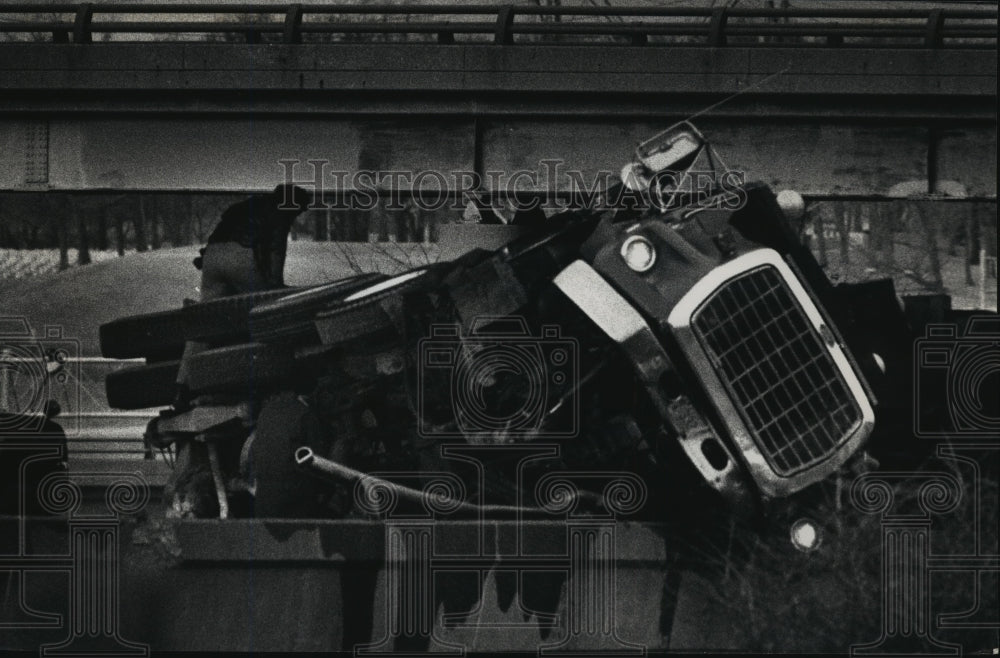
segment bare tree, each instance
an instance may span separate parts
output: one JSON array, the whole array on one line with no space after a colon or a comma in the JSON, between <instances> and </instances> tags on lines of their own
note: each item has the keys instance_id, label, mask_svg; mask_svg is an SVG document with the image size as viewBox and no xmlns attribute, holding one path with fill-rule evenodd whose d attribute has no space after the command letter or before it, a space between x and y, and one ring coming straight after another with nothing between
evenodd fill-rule
<instances>
[{"instance_id":1,"label":"bare tree","mask_svg":"<svg viewBox=\"0 0 1000 658\"><path fill-rule=\"evenodd\" d=\"M970 205L965 214L964 223L964 266L965 282L966 286L972 286L976 283L973 277L971 265L974 258L978 258L978 250L975 249L975 243L977 236L978 238L976 210L974 206Z\"/></svg>"},{"instance_id":2,"label":"bare tree","mask_svg":"<svg viewBox=\"0 0 1000 658\"><path fill-rule=\"evenodd\" d=\"M875 202L871 206L872 218L869 225L871 259L875 268L883 272L892 272L894 257L894 248L893 215L895 208L892 202L886 203Z\"/></svg>"},{"instance_id":3,"label":"bare tree","mask_svg":"<svg viewBox=\"0 0 1000 658\"><path fill-rule=\"evenodd\" d=\"M194 241L194 198L190 195L186 195L182 198L181 209L181 222L182 224L181 237L183 245L191 245Z\"/></svg>"},{"instance_id":4,"label":"bare tree","mask_svg":"<svg viewBox=\"0 0 1000 658\"><path fill-rule=\"evenodd\" d=\"M138 214L133 219L133 224L135 231L136 250L139 252L144 252L148 250L148 245L146 235L146 204L144 195L137 195L138 209Z\"/></svg>"},{"instance_id":5,"label":"bare tree","mask_svg":"<svg viewBox=\"0 0 1000 658\"><path fill-rule=\"evenodd\" d=\"M123 213L118 209L114 214L115 234L117 255L120 257L124 256L126 247L126 239Z\"/></svg>"},{"instance_id":6,"label":"bare tree","mask_svg":"<svg viewBox=\"0 0 1000 658\"><path fill-rule=\"evenodd\" d=\"M153 196L149 201L148 207L149 211L147 215L149 222L148 226L149 233L150 247L153 251L160 249L162 245L162 199Z\"/></svg>"},{"instance_id":7,"label":"bare tree","mask_svg":"<svg viewBox=\"0 0 1000 658\"><path fill-rule=\"evenodd\" d=\"M77 265L86 265L91 263L90 245L90 241L87 218L87 213L80 206L77 199L70 197L69 202L71 214L75 221L77 227L78 249Z\"/></svg>"},{"instance_id":8,"label":"bare tree","mask_svg":"<svg viewBox=\"0 0 1000 658\"><path fill-rule=\"evenodd\" d=\"M67 213L66 213L68 202L65 195L58 195L54 197L48 197L53 200L49 205L52 215L57 223L58 237L60 255L59 270L65 270L69 268L68 246L69 242Z\"/></svg>"},{"instance_id":9,"label":"bare tree","mask_svg":"<svg viewBox=\"0 0 1000 658\"><path fill-rule=\"evenodd\" d=\"M112 203L106 203L98 211L96 219L97 226L96 231L96 248L100 251L107 251L109 246L108 239L108 216L111 210Z\"/></svg>"},{"instance_id":10,"label":"bare tree","mask_svg":"<svg viewBox=\"0 0 1000 658\"><path fill-rule=\"evenodd\" d=\"M825 230L823 216L824 212L816 212L814 215L814 231L816 235L818 255L819 265L825 269L828 265L826 249Z\"/></svg>"},{"instance_id":11,"label":"bare tree","mask_svg":"<svg viewBox=\"0 0 1000 658\"><path fill-rule=\"evenodd\" d=\"M843 266L849 264L850 229L852 220L850 211L844 203L839 201L834 203L834 212L835 220L838 232L839 241L840 261Z\"/></svg>"},{"instance_id":12,"label":"bare tree","mask_svg":"<svg viewBox=\"0 0 1000 658\"><path fill-rule=\"evenodd\" d=\"M918 202L914 204L923 237L926 255L929 261L930 275L927 285L934 291L939 291L943 289L942 269L938 245L938 231L936 223L929 215L926 202Z\"/></svg>"},{"instance_id":13,"label":"bare tree","mask_svg":"<svg viewBox=\"0 0 1000 658\"><path fill-rule=\"evenodd\" d=\"M998 247L997 216L995 206L991 212L984 212L984 208L979 204L974 205L978 211L979 242L980 248L995 259L998 253ZM996 280L997 274L996 260L992 260L991 270L985 273L986 276L991 276Z\"/></svg>"}]
</instances>

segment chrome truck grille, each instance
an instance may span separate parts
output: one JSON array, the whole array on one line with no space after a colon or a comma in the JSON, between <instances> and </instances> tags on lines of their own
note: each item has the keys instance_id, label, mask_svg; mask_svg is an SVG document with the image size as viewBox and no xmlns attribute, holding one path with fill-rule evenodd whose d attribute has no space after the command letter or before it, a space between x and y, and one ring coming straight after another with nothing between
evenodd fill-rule
<instances>
[{"instance_id":1,"label":"chrome truck grille","mask_svg":"<svg viewBox=\"0 0 1000 658\"><path fill-rule=\"evenodd\" d=\"M862 420L860 410L817 331L810 325L775 268L762 265L728 282L706 301L693 317L693 331L729 392L764 456L779 475L787 476L823 460L852 434Z\"/></svg>"},{"instance_id":2,"label":"chrome truck grille","mask_svg":"<svg viewBox=\"0 0 1000 658\"><path fill-rule=\"evenodd\" d=\"M871 405L849 359L802 285L775 251L763 249L745 255L708 274L681 301L670 314L670 323L687 355L763 491L776 495L787 494L823 477L840 465L870 433L873 417Z\"/></svg>"}]
</instances>

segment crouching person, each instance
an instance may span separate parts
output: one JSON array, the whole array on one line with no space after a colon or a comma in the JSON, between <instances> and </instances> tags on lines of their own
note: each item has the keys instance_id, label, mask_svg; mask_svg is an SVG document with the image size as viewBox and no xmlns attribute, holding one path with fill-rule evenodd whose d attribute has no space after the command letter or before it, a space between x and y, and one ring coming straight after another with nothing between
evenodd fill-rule
<instances>
[{"instance_id":1,"label":"crouching person","mask_svg":"<svg viewBox=\"0 0 1000 658\"><path fill-rule=\"evenodd\" d=\"M280 288L284 287L284 269L289 231L296 217L304 211L312 201L312 195L299 187L279 184L271 194L256 195L235 204L225 210L195 265L201 269L201 302L225 296ZM178 410L186 410L190 404L190 392L187 385L189 360L195 354L207 348L204 343L191 341L186 343L177 378L177 396L173 407Z\"/></svg>"},{"instance_id":2,"label":"crouching person","mask_svg":"<svg viewBox=\"0 0 1000 658\"><path fill-rule=\"evenodd\" d=\"M201 302L226 296L283 288L288 235L293 222L312 202L312 196L300 187L279 184L271 193L252 196L225 209L195 264L201 271ZM177 439L175 445L177 456L174 470L166 488L170 513L179 517L207 517L227 514L226 503L218 485L219 472L213 472L213 449L219 448L214 455L215 469L224 475L235 472L239 451L222 450L223 446L239 446L241 437L235 432L232 437L213 446L191 439L189 435ZM207 343L188 341L185 346L176 381L174 414L191 409L192 396L188 386L190 358L209 347ZM254 407L258 401L250 400Z\"/></svg>"}]
</instances>

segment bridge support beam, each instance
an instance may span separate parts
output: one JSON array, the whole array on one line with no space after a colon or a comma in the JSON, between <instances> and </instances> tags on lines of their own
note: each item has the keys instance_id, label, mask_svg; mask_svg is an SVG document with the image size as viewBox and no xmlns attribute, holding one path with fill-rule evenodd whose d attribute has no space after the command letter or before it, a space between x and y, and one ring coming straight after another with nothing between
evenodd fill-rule
<instances>
[{"instance_id":1,"label":"bridge support beam","mask_svg":"<svg viewBox=\"0 0 1000 658\"><path fill-rule=\"evenodd\" d=\"M974 196L996 197L996 53L992 50L865 48L497 45L377 44L378 57L372 57L373 43L239 45L153 42L84 44L4 43L0 72L0 190L175 190L244 191L268 188L285 177L281 160L301 160L299 175L311 180L307 160L324 160L331 171L388 170L452 172L525 169L545 178L539 161L557 159L588 181L601 170L625 163L635 142L732 94L744 92L697 119L732 167L811 194L877 195L907 180L958 180ZM540 182L523 178L521 186L564 190L573 179L564 173Z\"/></svg>"}]
</instances>

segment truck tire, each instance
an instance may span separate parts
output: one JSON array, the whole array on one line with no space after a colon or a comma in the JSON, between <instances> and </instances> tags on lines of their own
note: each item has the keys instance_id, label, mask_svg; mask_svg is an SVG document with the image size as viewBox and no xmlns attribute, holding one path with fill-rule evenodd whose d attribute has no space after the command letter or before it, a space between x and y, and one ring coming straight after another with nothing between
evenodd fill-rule
<instances>
[{"instance_id":1,"label":"truck tire","mask_svg":"<svg viewBox=\"0 0 1000 658\"><path fill-rule=\"evenodd\" d=\"M248 343L206 350L189 358L188 385L193 394L223 393L252 394L256 388L273 386L291 376L296 370L293 351L289 346L275 344Z\"/></svg>"},{"instance_id":2,"label":"truck tire","mask_svg":"<svg viewBox=\"0 0 1000 658\"><path fill-rule=\"evenodd\" d=\"M387 275L376 273L367 273L350 277L284 297L280 299L255 307L250 314L250 332L253 340L264 342L287 342L314 343L318 341L314 321L316 313L337 301L376 282L387 279Z\"/></svg>"},{"instance_id":3,"label":"truck tire","mask_svg":"<svg viewBox=\"0 0 1000 658\"><path fill-rule=\"evenodd\" d=\"M439 284L447 264L437 264L414 269L359 289L315 316L315 328L323 344L329 346L338 345L364 336L375 337L393 331L395 323L383 303L409 293L429 290Z\"/></svg>"},{"instance_id":4,"label":"truck tire","mask_svg":"<svg viewBox=\"0 0 1000 658\"><path fill-rule=\"evenodd\" d=\"M256 423L254 440L249 461L252 479L256 485L254 515L258 518L316 518L329 515L330 511L320 503L322 496L332 491L332 487L316 478L305 475L295 461L294 454L298 447L305 445L322 454L329 454L331 435L318 416L315 409L305 405L293 393L285 392L270 398L263 404ZM282 529L278 529L281 536L286 532Z\"/></svg>"},{"instance_id":5,"label":"truck tire","mask_svg":"<svg viewBox=\"0 0 1000 658\"><path fill-rule=\"evenodd\" d=\"M151 357L151 360L161 360L165 358L179 358L184 348L184 329L181 315L182 309L126 317L101 325L99 332L101 355L108 358L120 358Z\"/></svg>"},{"instance_id":6,"label":"truck tire","mask_svg":"<svg viewBox=\"0 0 1000 658\"><path fill-rule=\"evenodd\" d=\"M107 400L110 407L120 409L143 409L170 405L176 393L176 383L179 361L173 360L122 369L107 375L105 385Z\"/></svg>"},{"instance_id":7,"label":"truck tire","mask_svg":"<svg viewBox=\"0 0 1000 658\"><path fill-rule=\"evenodd\" d=\"M100 326L101 355L110 358L125 358L144 357L152 361L179 358L183 351L185 341L192 340L211 342L236 342L249 338L249 313L254 306L302 291L302 288L282 288L222 297L205 302L186 304L183 308L122 318Z\"/></svg>"},{"instance_id":8,"label":"truck tire","mask_svg":"<svg viewBox=\"0 0 1000 658\"><path fill-rule=\"evenodd\" d=\"M280 298L302 292L305 288L297 287L265 290L219 298L189 306L181 310L185 339L209 342L246 342L250 334L250 312L255 306L273 301Z\"/></svg>"}]
</instances>

